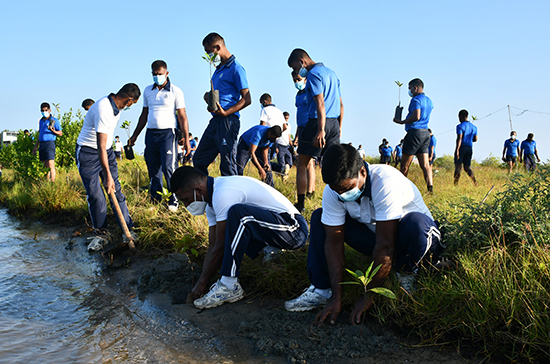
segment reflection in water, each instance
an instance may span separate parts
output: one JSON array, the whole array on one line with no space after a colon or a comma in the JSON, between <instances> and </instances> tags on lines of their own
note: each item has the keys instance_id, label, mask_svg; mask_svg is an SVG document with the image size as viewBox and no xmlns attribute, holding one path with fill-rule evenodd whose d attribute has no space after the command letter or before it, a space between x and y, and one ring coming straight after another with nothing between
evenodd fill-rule
<instances>
[{"instance_id":1,"label":"reflection in water","mask_svg":"<svg viewBox=\"0 0 550 364\"><path fill-rule=\"evenodd\" d=\"M8 215L5 209L0 210L0 363L126 363L147 362L161 363L184 362L188 363L211 362L213 358L221 359L215 352L210 338L197 330L190 324L172 317L152 306L149 302L125 297L107 286L103 277L101 263L96 257L88 254L83 243L61 238L58 232L37 224L25 224ZM201 353L195 350L200 341Z\"/></svg>"}]
</instances>

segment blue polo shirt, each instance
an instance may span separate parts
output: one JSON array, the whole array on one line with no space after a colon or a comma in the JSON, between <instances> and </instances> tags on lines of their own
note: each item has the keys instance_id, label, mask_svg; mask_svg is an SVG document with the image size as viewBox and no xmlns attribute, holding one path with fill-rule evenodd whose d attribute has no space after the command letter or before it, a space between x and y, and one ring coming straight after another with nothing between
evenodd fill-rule
<instances>
[{"instance_id":1,"label":"blue polo shirt","mask_svg":"<svg viewBox=\"0 0 550 364\"><path fill-rule=\"evenodd\" d=\"M434 154L435 152L435 148L437 144L437 140L433 134L430 138L429 150L431 153L431 148L433 145L434 149Z\"/></svg>"},{"instance_id":2,"label":"blue polo shirt","mask_svg":"<svg viewBox=\"0 0 550 364\"><path fill-rule=\"evenodd\" d=\"M256 145L259 148L272 145L272 144L267 138L267 131L270 127L262 125L256 125L243 133L241 137L244 142L249 146L252 144Z\"/></svg>"},{"instance_id":3,"label":"blue polo shirt","mask_svg":"<svg viewBox=\"0 0 550 364\"><path fill-rule=\"evenodd\" d=\"M240 100L241 96L240 91L249 88L245 69L236 60L233 54L226 63L217 67L212 77L212 81L214 89L219 91L220 105L225 110L236 104ZM238 117L240 117L240 113L238 112L233 113Z\"/></svg>"},{"instance_id":4,"label":"blue polo shirt","mask_svg":"<svg viewBox=\"0 0 550 364\"><path fill-rule=\"evenodd\" d=\"M536 147L536 143L533 139L530 143L527 139L521 142L521 148L520 146L521 152L525 155L534 155L535 153Z\"/></svg>"},{"instance_id":5,"label":"blue polo shirt","mask_svg":"<svg viewBox=\"0 0 550 364\"><path fill-rule=\"evenodd\" d=\"M382 155L385 156L391 156L392 151L393 151L391 147L392 146L388 146L386 147L382 147Z\"/></svg>"},{"instance_id":6,"label":"blue polo shirt","mask_svg":"<svg viewBox=\"0 0 550 364\"><path fill-rule=\"evenodd\" d=\"M324 66L323 63L316 63L311 70L308 71L307 75L306 90L308 103L309 117L314 119L318 117L314 97L320 94L324 96L326 118L338 118L340 115L340 99L341 95L340 88L340 82L334 71Z\"/></svg>"},{"instance_id":7,"label":"blue polo shirt","mask_svg":"<svg viewBox=\"0 0 550 364\"><path fill-rule=\"evenodd\" d=\"M412 98L408 108L407 119L413 111L420 109L421 111L420 119L412 123L405 124L405 130L407 131L411 129L427 129L428 127L430 116L433 109L433 104L430 98L423 93L417 95Z\"/></svg>"},{"instance_id":8,"label":"blue polo shirt","mask_svg":"<svg viewBox=\"0 0 550 364\"><path fill-rule=\"evenodd\" d=\"M306 92L303 90L297 92L295 100L295 105L297 110L296 113L296 121L298 127L304 127L307 123L309 118L308 101L308 97Z\"/></svg>"},{"instance_id":9,"label":"blue polo shirt","mask_svg":"<svg viewBox=\"0 0 550 364\"><path fill-rule=\"evenodd\" d=\"M477 128L475 125L468 121L464 121L457 125L456 130L457 135L462 135L462 141L461 145L464 146L468 146L473 147L473 140L475 135L476 137L477 133Z\"/></svg>"},{"instance_id":10,"label":"blue polo shirt","mask_svg":"<svg viewBox=\"0 0 550 364\"><path fill-rule=\"evenodd\" d=\"M193 139L191 139L190 142L190 148L195 148L197 145L196 141Z\"/></svg>"},{"instance_id":11,"label":"blue polo shirt","mask_svg":"<svg viewBox=\"0 0 550 364\"><path fill-rule=\"evenodd\" d=\"M517 156L517 148L518 148L520 144L519 140L515 139L514 140L510 139L506 139L504 143L504 147L506 148L506 155L507 155L515 157Z\"/></svg>"},{"instance_id":12,"label":"blue polo shirt","mask_svg":"<svg viewBox=\"0 0 550 364\"><path fill-rule=\"evenodd\" d=\"M395 147L396 155L396 157L402 157L402 145L400 144Z\"/></svg>"},{"instance_id":13,"label":"blue polo shirt","mask_svg":"<svg viewBox=\"0 0 550 364\"><path fill-rule=\"evenodd\" d=\"M48 129L51 120L54 120L54 129L57 131L63 130L61 128L60 121L51 115L47 119L43 117L39 120L39 142L54 141L56 140L57 136L52 132Z\"/></svg>"}]
</instances>

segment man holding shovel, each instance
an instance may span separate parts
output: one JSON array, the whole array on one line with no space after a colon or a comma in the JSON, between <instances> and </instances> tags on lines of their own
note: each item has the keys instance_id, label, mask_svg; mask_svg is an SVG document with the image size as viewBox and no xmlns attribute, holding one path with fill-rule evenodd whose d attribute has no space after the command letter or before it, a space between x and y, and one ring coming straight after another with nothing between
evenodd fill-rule
<instances>
[{"instance_id":1,"label":"man holding shovel","mask_svg":"<svg viewBox=\"0 0 550 364\"><path fill-rule=\"evenodd\" d=\"M121 191L121 186L118 179L118 171L115 153L112 148L114 131L119 120L121 109L126 110L138 101L141 94L139 87L133 83L125 84L118 92L104 97L91 106L85 118L81 131L77 140L76 157L78 167L81 178L87 193L87 199L93 227L96 231L107 228L107 209L105 197L101 187L100 178L109 197L113 211L121 211L117 216L122 216L123 222L119 217L119 223L124 231L133 227L133 222L129 214L125 198ZM89 245L89 250L96 251L101 249L107 242L98 235ZM128 240L136 240L132 237L128 237L129 233L123 237ZM113 200L112 195L116 195L116 200Z\"/></svg>"}]
</instances>

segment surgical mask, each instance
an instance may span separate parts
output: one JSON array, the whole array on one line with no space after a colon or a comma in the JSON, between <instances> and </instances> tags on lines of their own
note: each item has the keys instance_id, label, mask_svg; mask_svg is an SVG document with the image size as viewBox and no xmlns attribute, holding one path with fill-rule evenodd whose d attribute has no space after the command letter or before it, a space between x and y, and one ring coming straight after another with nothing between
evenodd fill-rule
<instances>
[{"instance_id":1,"label":"surgical mask","mask_svg":"<svg viewBox=\"0 0 550 364\"><path fill-rule=\"evenodd\" d=\"M511 135L511 139L515 140L516 139L516 135Z\"/></svg>"},{"instance_id":2,"label":"surgical mask","mask_svg":"<svg viewBox=\"0 0 550 364\"><path fill-rule=\"evenodd\" d=\"M221 58L219 54L220 53L216 54L214 51L213 53L209 53L208 55L212 60L212 57L214 57L213 61L214 63L218 63L221 62ZM216 55L214 58L215 53Z\"/></svg>"},{"instance_id":3,"label":"surgical mask","mask_svg":"<svg viewBox=\"0 0 550 364\"><path fill-rule=\"evenodd\" d=\"M49 119L50 113L51 112L46 111L42 111L41 113L43 117L47 119L48 117Z\"/></svg>"},{"instance_id":4,"label":"surgical mask","mask_svg":"<svg viewBox=\"0 0 550 364\"><path fill-rule=\"evenodd\" d=\"M156 85L160 86L164 84L166 81L166 75L153 75L153 79Z\"/></svg>"},{"instance_id":5,"label":"surgical mask","mask_svg":"<svg viewBox=\"0 0 550 364\"><path fill-rule=\"evenodd\" d=\"M204 197L203 196L203 201L197 201L196 198L196 190L194 190L194 202L190 203L186 208L187 208L188 212L194 216L199 216L204 214L207 206L207 202L204 201Z\"/></svg>"},{"instance_id":6,"label":"surgical mask","mask_svg":"<svg viewBox=\"0 0 550 364\"><path fill-rule=\"evenodd\" d=\"M408 90L408 94L411 98L415 96L414 95L410 89Z\"/></svg>"},{"instance_id":7,"label":"surgical mask","mask_svg":"<svg viewBox=\"0 0 550 364\"><path fill-rule=\"evenodd\" d=\"M299 73L298 73L301 78L305 78L307 76L308 72L308 71L305 67L301 66L303 67L299 70Z\"/></svg>"},{"instance_id":8,"label":"surgical mask","mask_svg":"<svg viewBox=\"0 0 550 364\"><path fill-rule=\"evenodd\" d=\"M304 90L305 88L305 83L302 79L302 81L298 81L294 83L295 88L299 90L300 91Z\"/></svg>"},{"instance_id":9,"label":"surgical mask","mask_svg":"<svg viewBox=\"0 0 550 364\"><path fill-rule=\"evenodd\" d=\"M123 111L127 111L130 110L131 105L129 106L127 106L123 108Z\"/></svg>"},{"instance_id":10,"label":"surgical mask","mask_svg":"<svg viewBox=\"0 0 550 364\"><path fill-rule=\"evenodd\" d=\"M341 200L345 202L351 202L355 201L360 197L363 192L363 190L358 189L359 179L360 174L358 177L357 186L350 190L343 193L339 195Z\"/></svg>"}]
</instances>

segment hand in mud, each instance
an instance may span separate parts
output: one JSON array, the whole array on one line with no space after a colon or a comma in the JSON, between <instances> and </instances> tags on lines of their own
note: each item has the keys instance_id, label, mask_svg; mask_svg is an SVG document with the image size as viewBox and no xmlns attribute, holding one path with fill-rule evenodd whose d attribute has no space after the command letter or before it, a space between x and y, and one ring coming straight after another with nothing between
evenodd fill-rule
<instances>
[{"instance_id":1,"label":"hand in mud","mask_svg":"<svg viewBox=\"0 0 550 364\"><path fill-rule=\"evenodd\" d=\"M372 307L373 306L373 302L371 298L366 298L362 295L356 302L350 315L350 321L352 325L359 324L361 319L362 314Z\"/></svg>"},{"instance_id":2,"label":"hand in mud","mask_svg":"<svg viewBox=\"0 0 550 364\"><path fill-rule=\"evenodd\" d=\"M201 297L204 292L205 289L197 283L193 288L191 292L190 291L187 297L186 303L193 303L194 301L195 300Z\"/></svg>"},{"instance_id":3,"label":"hand in mud","mask_svg":"<svg viewBox=\"0 0 550 364\"><path fill-rule=\"evenodd\" d=\"M340 300L331 299L329 302L317 316L316 315L315 321L320 323L324 321L328 316L330 313L331 315L331 319L330 323L333 324L335 323L338 316L341 310L341 304Z\"/></svg>"}]
</instances>

